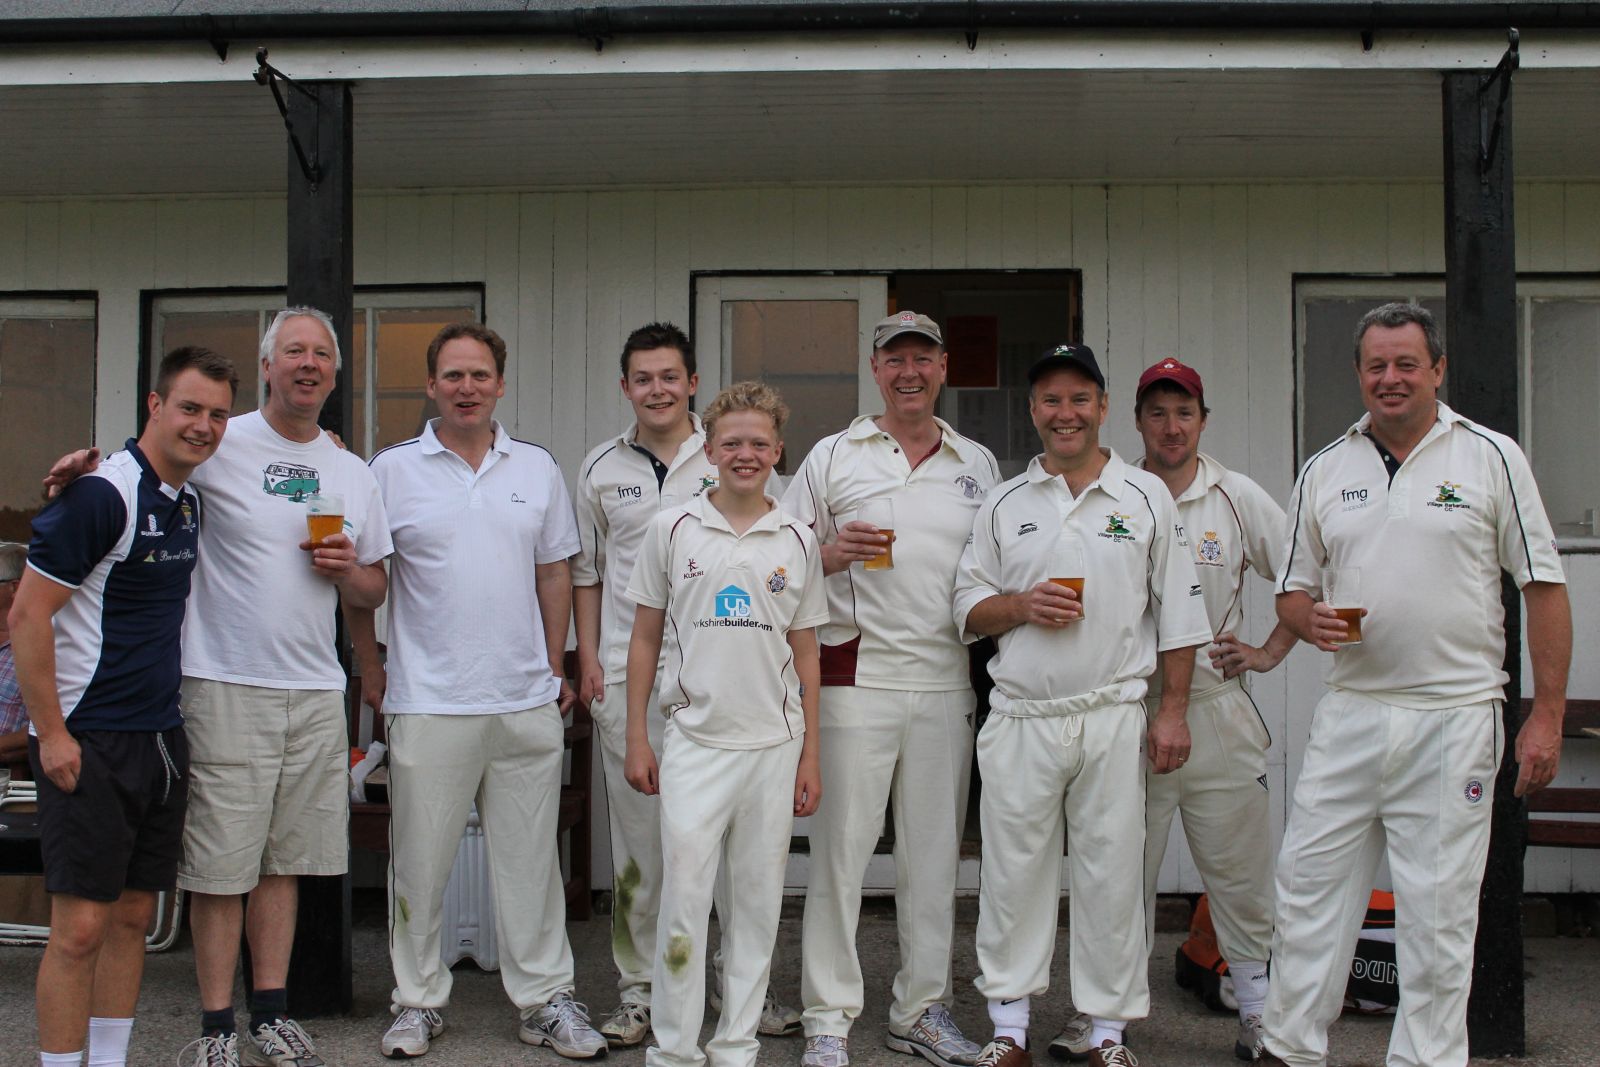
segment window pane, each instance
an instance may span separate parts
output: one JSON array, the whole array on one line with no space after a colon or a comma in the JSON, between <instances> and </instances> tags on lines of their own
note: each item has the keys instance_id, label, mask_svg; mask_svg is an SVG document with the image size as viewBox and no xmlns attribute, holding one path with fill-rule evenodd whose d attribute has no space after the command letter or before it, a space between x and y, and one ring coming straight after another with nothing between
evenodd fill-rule
<instances>
[{"instance_id":1,"label":"window pane","mask_svg":"<svg viewBox=\"0 0 1600 1067\"><path fill-rule=\"evenodd\" d=\"M857 413L859 359L857 302L850 300L741 300L723 302L725 332L731 352L731 382L757 378L778 389L791 412L783 434L784 447L778 473L793 473L820 438L845 426Z\"/></svg>"},{"instance_id":2,"label":"window pane","mask_svg":"<svg viewBox=\"0 0 1600 1067\"><path fill-rule=\"evenodd\" d=\"M232 360L240 380L232 412L238 414L255 410L259 402L259 362L260 314L254 310L238 311L158 313L156 342L152 349L149 381L153 385L161 359L174 348L191 345L204 346Z\"/></svg>"},{"instance_id":3,"label":"window pane","mask_svg":"<svg viewBox=\"0 0 1600 1067\"><path fill-rule=\"evenodd\" d=\"M381 310L377 313L375 425L372 440L372 452L419 435L424 423L438 414L437 408L426 396L426 354L429 343L442 327L453 322L477 322L478 316L475 307L445 307Z\"/></svg>"},{"instance_id":4,"label":"window pane","mask_svg":"<svg viewBox=\"0 0 1600 1067\"><path fill-rule=\"evenodd\" d=\"M1530 451L1530 460L1547 512L1558 536L1583 535L1593 529L1580 526L1587 510L1600 508L1600 442L1594 431L1596 413L1600 411L1600 302L1583 300L1532 300L1530 310L1531 339L1532 427L1523 434Z\"/></svg>"},{"instance_id":5,"label":"window pane","mask_svg":"<svg viewBox=\"0 0 1600 1067\"><path fill-rule=\"evenodd\" d=\"M53 461L67 451L85 447L92 441L96 324L91 301L82 304L89 317L74 317L65 308L59 317L8 317L4 303L0 303L0 454L6 458L0 466L0 539L27 542L30 537L29 522L41 505L40 480ZM101 443L110 448L120 447L121 441Z\"/></svg>"}]
</instances>

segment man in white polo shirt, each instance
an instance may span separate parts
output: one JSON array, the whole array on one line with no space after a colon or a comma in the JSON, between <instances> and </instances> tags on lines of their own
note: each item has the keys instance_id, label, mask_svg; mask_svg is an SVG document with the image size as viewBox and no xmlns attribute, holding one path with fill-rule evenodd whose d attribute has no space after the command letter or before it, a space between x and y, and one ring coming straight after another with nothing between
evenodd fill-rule
<instances>
[{"instance_id":1,"label":"man in white polo shirt","mask_svg":"<svg viewBox=\"0 0 1600 1067\"><path fill-rule=\"evenodd\" d=\"M1446 361L1433 316L1417 304L1388 304L1370 311L1357 326L1354 356L1367 415L1306 463L1291 496L1287 558L1278 586L1279 618L1303 639L1334 655L1326 695L1316 709L1278 863L1273 975L1264 1022L1263 1064L1325 1064L1328 1026L1339 1012L1349 963L1380 858L1387 855L1397 905L1396 960L1402 990L1388 1053L1389 1064L1459 1067L1468 1061L1466 1023L1480 885L1488 848L1495 778L1501 759L1505 640L1500 572L1508 571L1524 594L1534 707L1516 737L1517 796L1546 786L1558 768L1571 642L1570 609L1552 531L1527 462L1515 441L1463 418L1436 400ZM1359 568L1359 644L1322 596L1327 569Z\"/></svg>"},{"instance_id":2,"label":"man in white polo shirt","mask_svg":"<svg viewBox=\"0 0 1600 1067\"><path fill-rule=\"evenodd\" d=\"M575 492L581 548L572 561L580 700L589 708L601 746L613 867L612 955L619 975L620 1005L599 1027L613 1048L640 1045L649 1031L652 975L662 872L659 799L628 787L623 774L626 746L626 662L636 605L624 594L650 522L661 511L684 504L718 483L717 469L707 457L701 421L688 407L699 386L693 347L681 329L670 323L650 323L633 331L622 346L620 387L636 419L623 433L596 446L582 462ZM799 1013L775 1000L769 988L764 997L758 1032L772 1037L792 1032L799 1026ZM660 751L664 718L653 715L647 720L652 744ZM720 991L712 984L713 1003Z\"/></svg>"},{"instance_id":3,"label":"man in white polo shirt","mask_svg":"<svg viewBox=\"0 0 1600 1067\"><path fill-rule=\"evenodd\" d=\"M1071 1001L1092 1018L1090 1062L1094 1067L1129 1067L1134 1060L1122 1040L1125 1023L1148 1014L1147 941L1143 893L1145 775L1141 742L1156 774L1180 769L1191 748L1186 716L1195 649L1213 638L1189 549L1177 530L1176 506L1162 481L1099 446L1098 432L1108 410L1104 378L1088 346L1067 344L1050 351L1030 369L1030 413L1045 449L1025 472L996 488L979 512L955 582L954 619L965 640L997 635L1000 652L991 663L992 711L976 744L982 779L983 871L977 939L981 990L996 1032L978 1059L979 1067L1026 1067L1030 997L1047 989L1058 915L1063 829L1069 837ZM1166 682L1159 708L1148 718L1142 701L1158 659Z\"/></svg>"},{"instance_id":4,"label":"man in white polo shirt","mask_svg":"<svg viewBox=\"0 0 1600 1067\"><path fill-rule=\"evenodd\" d=\"M475 802L484 829L495 898L503 986L523 1016L518 1038L574 1059L604 1054L605 1044L572 994L574 981L557 847L557 820L564 749L562 716L574 699L559 670L572 601L568 558L578 551L576 527L561 472L546 449L511 438L492 415L504 388L505 344L495 332L475 323L454 323L441 330L427 349L428 394L441 411L419 437L381 451L370 464L383 493L395 547L387 665L379 659L370 613L352 613L351 637L359 655L366 701L388 718L391 802L390 949L394 973L393 1022L381 1041L385 1056L421 1056L440 1032L453 980L439 957L442 901L461 836Z\"/></svg>"},{"instance_id":5,"label":"man in white polo shirt","mask_svg":"<svg viewBox=\"0 0 1600 1067\"><path fill-rule=\"evenodd\" d=\"M848 1062L848 1034L863 1005L863 979L855 946L863 880L890 803L894 811L900 970L894 980L887 1044L897 1052L920 1054L941 1067L972 1063L978 1051L950 1018L954 895L970 774L975 704L967 657L948 611L957 563L984 495L1000 478L990 450L957 433L934 414L948 364L940 329L928 316L905 310L877 324L870 362L885 407L881 415L863 415L813 448L785 495L785 509L812 527L821 543L831 622L822 629L821 764L829 796L810 824L811 866L803 926L802 994L807 1038L804 1067L844 1067ZM864 566L885 553L888 538L860 516L863 503L885 500L893 506L893 568L878 570Z\"/></svg>"}]
</instances>

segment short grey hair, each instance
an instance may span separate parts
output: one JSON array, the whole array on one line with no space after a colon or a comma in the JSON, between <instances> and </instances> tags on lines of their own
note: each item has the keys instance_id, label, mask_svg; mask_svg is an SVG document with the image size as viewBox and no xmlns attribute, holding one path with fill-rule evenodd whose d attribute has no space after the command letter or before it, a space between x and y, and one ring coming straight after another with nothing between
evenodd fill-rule
<instances>
[{"instance_id":1,"label":"short grey hair","mask_svg":"<svg viewBox=\"0 0 1600 1067\"><path fill-rule=\"evenodd\" d=\"M0 582L19 580L23 572L27 555L27 546L16 542L0 541Z\"/></svg>"},{"instance_id":2,"label":"short grey hair","mask_svg":"<svg viewBox=\"0 0 1600 1067\"><path fill-rule=\"evenodd\" d=\"M335 357L335 371L339 370L342 364L342 359L336 330L331 316L322 310L307 306L295 306L285 308L276 313L260 342L260 358L269 365L273 362L276 343L283 324L291 319L299 317L310 317L322 323L326 328L331 339Z\"/></svg>"},{"instance_id":3,"label":"short grey hair","mask_svg":"<svg viewBox=\"0 0 1600 1067\"><path fill-rule=\"evenodd\" d=\"M1376 326L1392 329L1415 323L1423 330L1432 365L1436 365L1445 354L1441 336L1434 315L1419 304L1408 302L1393 302L1374 308L1363 315L1356 328L1354 335L1354 360L1359 364L1361 357L1361 345L1365 334L1371 327Z\"/></svg>"}]
</instances>

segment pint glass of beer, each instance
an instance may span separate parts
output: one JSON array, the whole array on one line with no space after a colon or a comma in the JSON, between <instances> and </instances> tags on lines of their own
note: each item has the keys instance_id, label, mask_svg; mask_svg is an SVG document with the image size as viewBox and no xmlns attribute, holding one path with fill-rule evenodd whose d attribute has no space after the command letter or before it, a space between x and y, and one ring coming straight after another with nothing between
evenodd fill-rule
<instances>
[{"instance_id":1,"label":"pint glass of beer","mask_svg":"<svg viewBox=\"0 0 1600 1067\"><path fill-rule=\"evenodd\" d=\"M1361 584L1361 570L1355 567L1329 568L1324 573L1323 585L1325 601L1333 608L1336 616L1347 624L1347 633L1344 639L1336 643L1343 645L1353 645L1362 643L1361 621L1362 609Z\"/></svg>"},{"instance_id":2,"label":"pint glass of beer","mask_svg":"<svg viewBox=\"0 0 1600 1067\"><path fill-rule=\"evenodd\" d=\"M319 492L306 498L308 537L315 544L321 545L328 537L342 533L344 518L344 502L341 494Z\"/></svg>"},{"instance_id":3,"label":"pint glass of beer","mask_svg":"<svg viewBox=\"0 0 1600 1067\"><path fill-rule=\"evenodd\" d=\"M892 499L881 497L865 501L858 511L857 520L875 526L879 533L888 537L884 555L863 562L864 570L873 571L894 569L893 550L895 522Z\"/></svg>"},{"instance_id":4,"label":"pint glass of beer","mask_svg":"<svg viewBox=\"0 0 1600 1067\"><path fill-rule=\"evenodd\" d=\"M1077 595L1082 611L1086 570L1082 549L1078 544L1058 542L1051 554L1048 580L1053 584L1073 590Z\"/></svg>"}]
</instances>

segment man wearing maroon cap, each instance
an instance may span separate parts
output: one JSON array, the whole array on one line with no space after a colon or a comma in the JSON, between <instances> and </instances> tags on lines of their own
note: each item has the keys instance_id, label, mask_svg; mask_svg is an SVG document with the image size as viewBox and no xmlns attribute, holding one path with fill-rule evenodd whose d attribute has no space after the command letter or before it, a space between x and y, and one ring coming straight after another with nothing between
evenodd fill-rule
<instances>
[{"instance_id":1,"label":"man wearing maroon cap","mask_svg":"<svg viewBox=\"0 0 1600 1067\"><path fill-rule=\"evenodd\" d=\"M1147 923L1152 922L1157 881L1174 812L1179 810L1190 849L1207 891L1220 949L1227 962L1238 1002L1240 1026L1234 1053L1244 1061L1258 1057L1272 928L1272 863L1266 761L1269 733L1242 680L1247 671L1271 671L1295 644L1294 634L1279 622L1260 648L1241 641L1245 577L1250 568L1271 582L1279 572L1284 538L1284 512L1259 485L1198 450L1208 414L1199 373L1174 358L1165 358L1143 372L1136 390L1135 421L1146 450L1140 465L1164 481L1177 505L1179 522L1200 582L1214 642L1196 661L1190 688L1188 719L1192 745L1187 763L1168 775L1147 774L1144 877ZM1079 1021L1051 1045L1052 1053L1074 1059L1076 1032L1088 1029ZM1163 690L1159 668L1146 695L1147 712L1155 715ZM1179 953L1180 978L1188 958Z\"/></svg>"}]
</instances>

